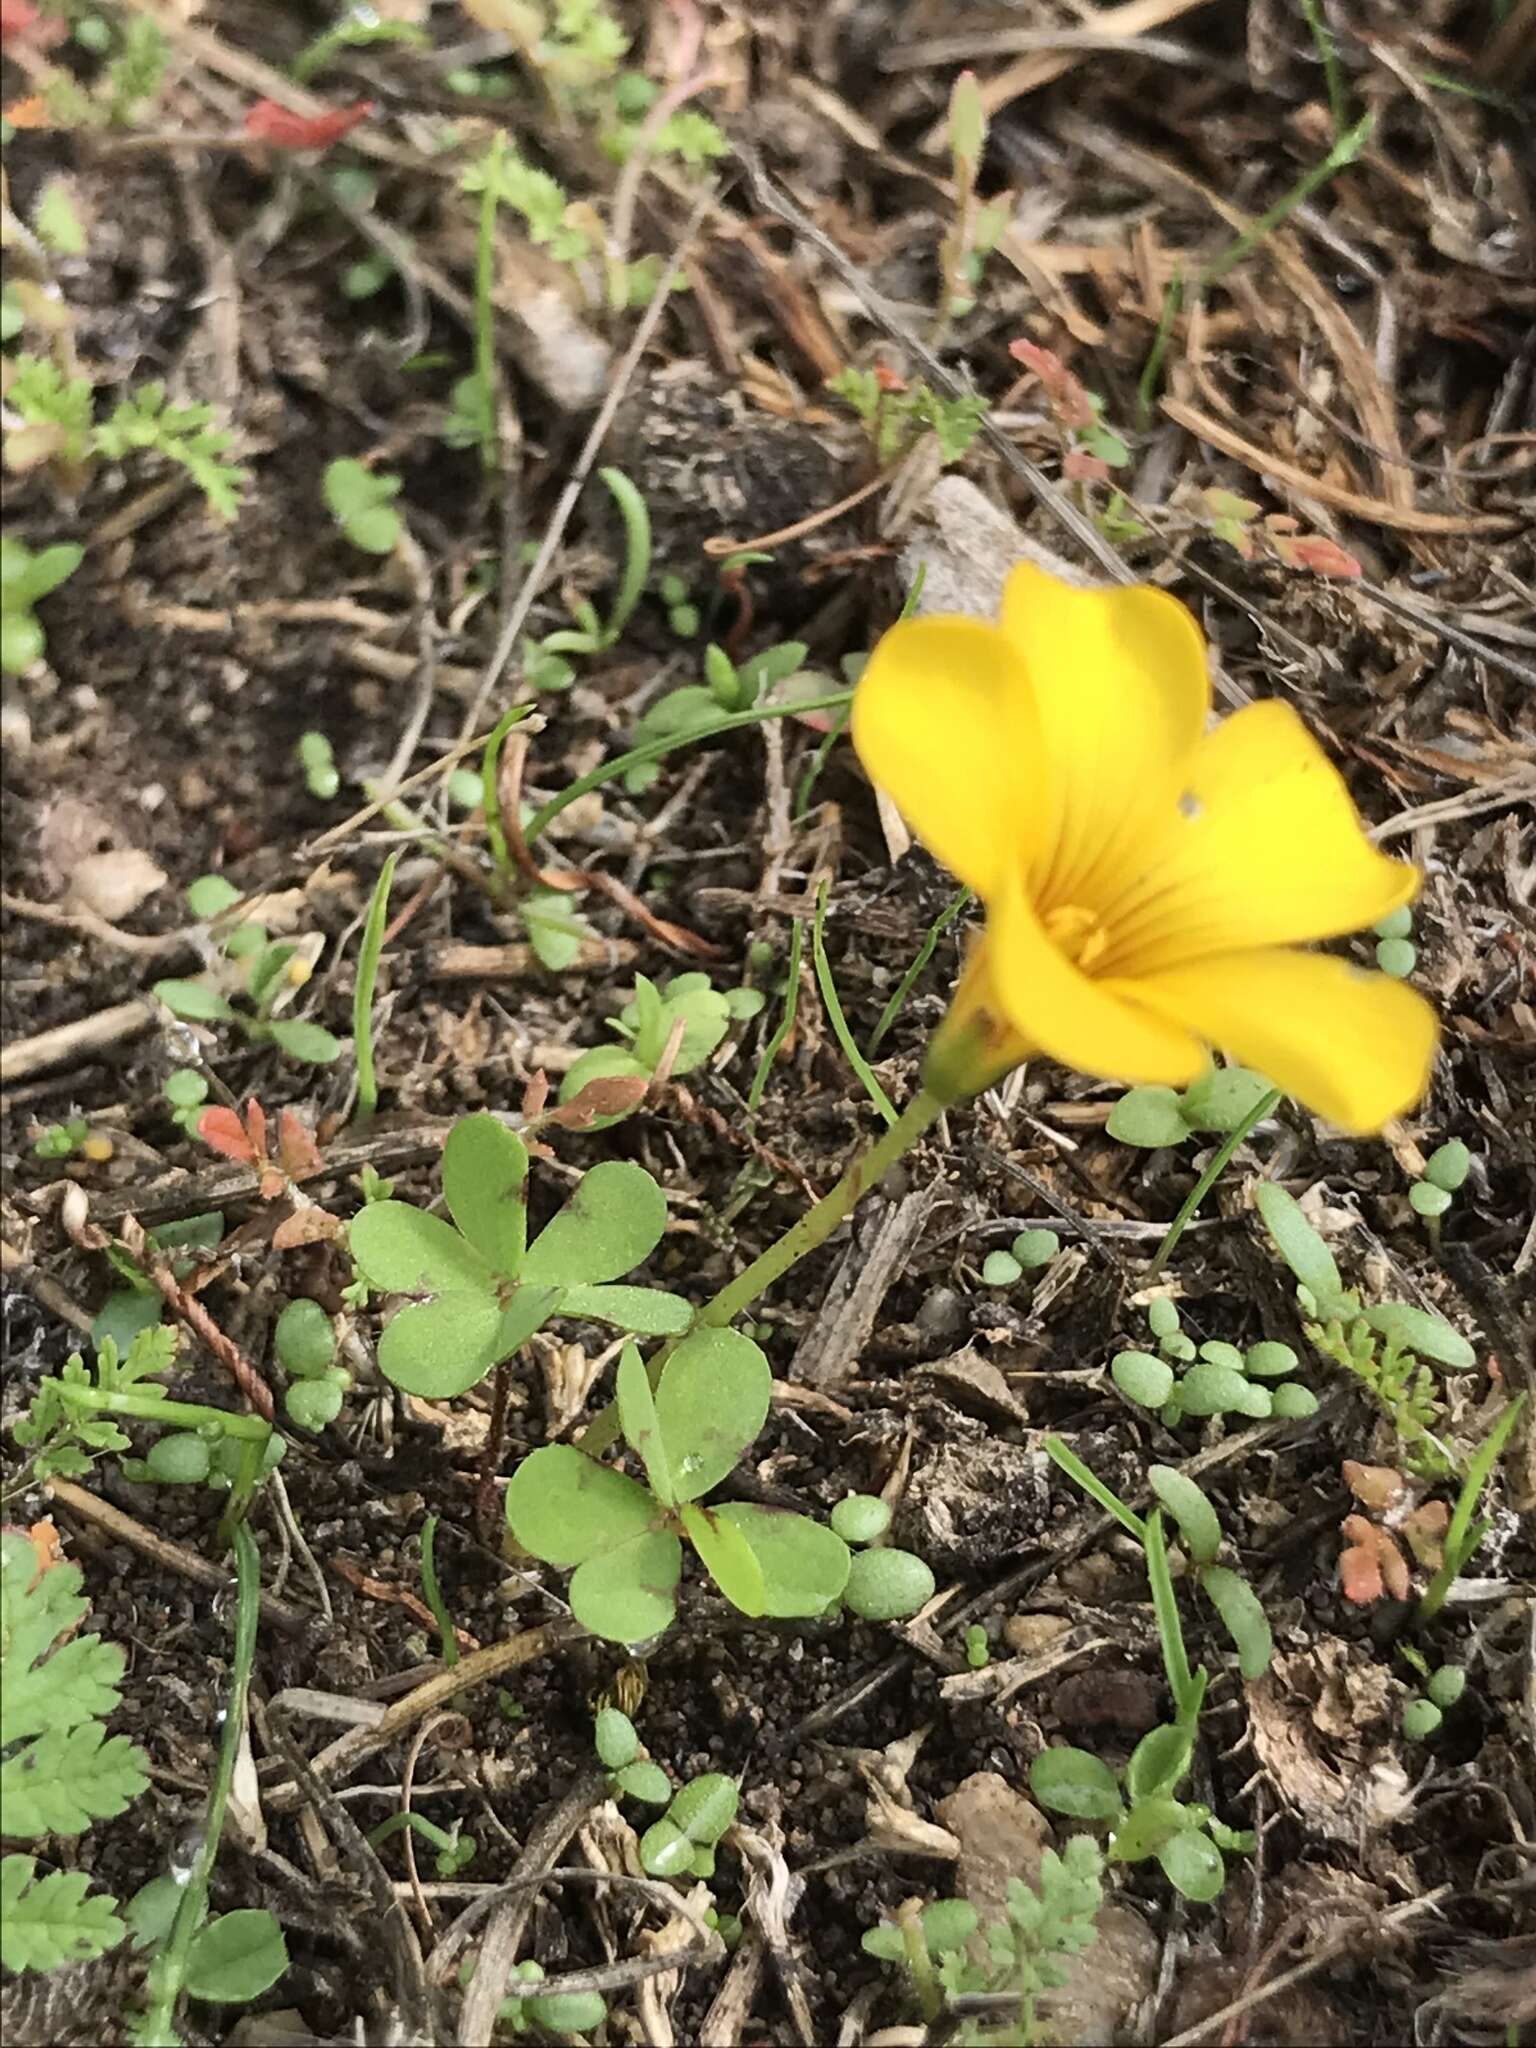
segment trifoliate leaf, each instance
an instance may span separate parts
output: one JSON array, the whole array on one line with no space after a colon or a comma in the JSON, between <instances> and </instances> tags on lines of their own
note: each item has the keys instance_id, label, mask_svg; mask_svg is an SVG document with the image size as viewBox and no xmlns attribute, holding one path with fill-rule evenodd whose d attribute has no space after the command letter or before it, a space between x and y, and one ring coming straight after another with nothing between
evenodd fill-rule
<instances>
[{"instance_id":1,"label":"trifoliate leaf","mask_svg":"<svg viewBox=\"0 0 1536 2048\"><path fill-rule=\"evenodd\" d=\"M791 1511L745 1503L726 1503L711 1511L717 1522L732 1524L749 1545L761 1571L763 1586L762 1613L777 1618L810 1617L822 1613L840 1597L847 1582L851 1561L847 1545L829 1527Z\"/></svg>"},{"instance_id":2,"label":"trifoliate leaf","mask_svg":"<svg viewBox=\"0 0 1536 2048\"><path fill-rule=\"evenodd\" d=\"M773 1377L766 1356L754 1342L735 1331L707 1329L685 1338L665 1365L655 1398L679 1499L696 1500L716 1485L732 1470L744 1449L755 1439L767 1417Z\"/></svg>"},{"instance_id":3,"label":"trifoliate leaf","mask_svg":"<svg viewBox=\"0 0 1536 2048\"><path fill-rule=\"evenodd\" d=\"M675 1590L681 1573L681 1543L669 1530L648 1530L587 1559L571 1578L568 1593L573 1615L595 1635L624 1644L642 1641L667 1629L676 1614Z\"/></svg>"},{"instance_id":4,"label":"trifoliate leaf","mask_svg":"<svg viewBox=\"0 0 1536 2048\"><path fill-rule=\"evenodd\" d=\"M517 1278L526 1242L528 1151L519 1137L496 1117L483 1112L459 1119L449 1134L443 1153L443 1192L449 1210L467 1242L498 1275Z\"/></svg>"},{"instance_id":5,"label":"trifoliate leaf","mask_svg":"<svg viewBox=\"0 0 1536 2048\"><path fill-rule=\"evenodd\" d=\"M666 1226L666 1203L661 1188L645 1170L627 1161L603 1161L584 1175L567 1203L527 1250L522 1275L527 1283L567 1286L602 1284L619 1278L647 1258L661 1238Z\"/></svg>"}]
</instances>

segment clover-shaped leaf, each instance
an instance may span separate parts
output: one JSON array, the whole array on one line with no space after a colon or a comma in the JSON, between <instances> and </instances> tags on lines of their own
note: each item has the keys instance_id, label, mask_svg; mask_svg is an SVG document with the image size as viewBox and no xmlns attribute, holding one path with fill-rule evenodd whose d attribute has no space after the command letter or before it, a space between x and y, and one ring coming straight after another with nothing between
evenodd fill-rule
<instances>
[{"instance_id":1,"label":"clover-shaped leaf","mask_svg":"<svg viewBox=\"0 0 1536 2048\"><path fill-rule=\"evenodd\" d=\"M524 1550L555 1566L578 1566L653 1529L659 1514L657 1502L639 1482L565 1444L536 1449L519 1465L508 1486L504 1508L511 1533Z\"/></svg>"},{"instance_id":2,"label":"clover-shaped leaf","mask_svg":"<svg viewBox=\"0 0 1536 2048\"><path fill-rule=\"evenodd\" d=\"M772 1383L771 1369L761 1348L737 1331L706 1329L684 1339L667 1362L656 1390L656 1407L679 1500L696 1500L731 1472L742 1452L759 1433L768 1413Z\"/></svg>"},{"instance_id":3,"label":"clover-shaped leaf","mask_svg":"<svg viewBox=\"0 0 1536 2048\"><path fill-rule=\"evenodd\" d=\"M749 1542L739 1528L720 1513L687 1502L681 1509L681 1520L691 1543L724 1596L742 1613L756 1618L768 1611L764 1572Z\"/></svg>"},{"instance_id":4,"label":"clover-shaped leaf","mask_svg":"<svg viewBox=\"0 0 1536 2048\"><path fill-rule=\"evenodd\" d=\"M1165 1723L1155 1727L1140 1739L1127 1764L1124 1775L1125 1789L1133 1801L1141 1802L1159 1796L1168 1796L1188 1773L1193 1747L1193 1729L1185 1723Z\"/></svg>"},{"instance_id":5,"label":"clover-shaped leaf","mask_svg":"<svg viewBox=\"0 0 1536 2048\"><path fill-rule=\"evenodd\" d=\"M760 1569L764 1588L762 1613L775 1618L800 1618L821 1614L841 1596L849 1574L851 1559L847 1545L826 1525L795 1512L746 1503L727 1503L712 1511L717 1525L732 1525L748 1543Z\"/></svg>"},{"instance_id":6,"label":"clover-shaped leaf","mask_svg":"<svg viewBox=\"0 0 1536 2048\"><path fill-rule=\"evenodd\" d=\"M576 1571L569 1585L570 1604L576 1617L592 1633L627 1645L664 1632L676 1615L675 1589L681 1574L681 1544L676 1535L666 1529L648 1529L587 1559Z\"/></svg>"},{"instance_id":7,"label":"clover-shaped leaf","mask_svg":"<svg viewBox=\"0 0 1536 2048\"><path fill-rule=\"evenodd\" d=\"M444 1146L442 1175L445 1200L464 1238L498 1274L516 1278L522 1265L526 1235L528 1152L518 1135L487 1112L459 1119Z\"/></svg>"},{"instance_id":8,"label":"clover-shaped leaf","mask_svg":"<svg viewBox=\"0 0 1536 2048\"><path fill-rule=\"evenodd\" d=\"M603 1161L580 1179L570 1199L528 1248L521 1274L528 1283L592 1287L616 1279L647 1258L662 1236L666 1222L666 1199L654 1179L639 1166L623 1161Z\"/></svg>"},{"instance_id":9,"label":"clover-shaped leaf","mask_svg":"<svg viewBox=\"0 0 1536 2048\"><path fill-rule=\"evenodd\" d=\"M349 1244L356 1264L371 1286L386 1292L442 1295L463 1292L480 1293L495 1298L494 1272L485 1259L444 1219L400 1201L390 1200L366 1205L349 1225Z\"/></svg>"}]
</instances>

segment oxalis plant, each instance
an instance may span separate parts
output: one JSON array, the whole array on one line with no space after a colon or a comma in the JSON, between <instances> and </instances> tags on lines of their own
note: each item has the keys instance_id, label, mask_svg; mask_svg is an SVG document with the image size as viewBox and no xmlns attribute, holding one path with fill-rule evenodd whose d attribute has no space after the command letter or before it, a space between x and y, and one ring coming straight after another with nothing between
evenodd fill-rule
<instances>
[{"instance_id":1,"label":"oxalis plant","mask_svg":"<svg viewBox=\"0 0 1536 2048\"><path fill-rule=\"evenodd\" d=\"M553 1565L575 1568L568 1594L575 1617L595 1634L623 1643L636 1643L665 1631L674 1618L685 1543L692 1546L718 1588L737 1609L753 1617L809 1617L824 1613L845 1590L851 1563L848 1547L832 1530L806 1516L748 1503L703 1504L703 1497L728 1476L767 1418L773 1378L759 1345L736 1331L705 1328L683 1339L666 1359L654 1389L636 1346L625 1346L618 1368L618 1414L623 1437L645 1467L646 1485L568 1445L545 1446L524 1460L510 1482L505 1502L509 1528L523 1549Z\"/></svg>"},{"instance_id":2,"label":"oxalis plant","mask_svg":"<svg viewBox=\"0 0 1536 2048\"><path fill-rule=\"evenodd\" d=\"M682 1333L691 1321L692 1307L681 1297L663 1290L611 1284L646 1259L662 1238L666 1222L665 1195L647 1171L627 1161L602 1161L582 1176L569 1200L530 1244L527 1239L529 1149L517 1134L488 1112L460 1119L447 1138L443 1158L443 1195L453 1221L392 1199L369 1203L349 1226L350 1250L362 1280L381 1292L410 1298L385 1327L377 1356L383 1375L407 1392L439 1401L465 1392L557 1315L596 1321L652 1336Z\"/></svg>"}]
</instances>

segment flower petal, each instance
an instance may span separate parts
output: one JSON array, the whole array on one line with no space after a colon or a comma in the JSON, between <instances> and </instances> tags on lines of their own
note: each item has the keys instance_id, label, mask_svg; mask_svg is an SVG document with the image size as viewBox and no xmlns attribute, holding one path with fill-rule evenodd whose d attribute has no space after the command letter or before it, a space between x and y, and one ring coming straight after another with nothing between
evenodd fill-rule
<instances>
[{"instance_id":1,"label":"flower petal","mask_svg":"<svg viewBox=\"0 0 1536 2048\"><path fill-rule=\"evenodd\" d=\"M1136 1083L1189 1084L1205 1068L1205 1052L1189 1031L1140 1006L1134 986L1115 990L1088 978L1053 944L1030 901L1021 878L1015 878L991 906L982 948L990 988L1015 1031L1051 1058L1089 1074Z\"/></svg>"},{"instance_id":2,"label":"flower petal","mask_svg":"<svg viewBox=\"0 0 1536 2048\"><path fill-rule=\"evenodd\" d=\"M1150 830L1185 784L1189 759L1201 740L1210 696L1203 635L1189 611L1168 593L1148 587L1079 589L1025 562L1012 571L1005 586L1000 624L1025 664L1037 707L1049 770L1046 817L1031 872L1032 893L1048 908L1073 903L1100 909L1116 895Z\"/></svg>"},{"instance_id":3,"label":"flower petal","mask_svg":"<svg viewBox=\"0 0 1536 2048\"><path fill-rule=\"evenodd\" d=\"M1014 649L994 625L958 616L900 621L879 640L855 690L851 732L860 758L874 783L887 792L927 847L984 900L992 895L1008 870L1023 874L1034 844L1041 804L1042 751L1026 673Z\"/></svg>"},{"instance_id":4,"label":"flower petal","mask_svg":"<svg viewBox=\"0 0 1536 2048\"><path fill-rule=\"evenodd\" d=\"M1412 899L1419 881L1415 869L1380 853L1368 842L1344 780L1290 705L1271 700L1247 707L1224 721L1202 743L1189 769L1185 793L1146 855L1144 876L1106 915L1112 942L1104 971L1131 977L1206 955L1319 940L1364 928Z\"/></svg>"},{"instance_id":5,"label":"flower petal","mask_svg":"<svg viewBox=\"0 0 1536 2048\"><path fill-rule=\"evenodd\" d=\"M1426 1091L1437 1040L1437 1022L1430 1004L1403 983L1331 956L1274 948L1210 957L1114 984L1118 993L1143 1003L1268 1076L1275 1085L1347 1132L1373 1133L1417 1102Z\"/></svg>"}]
</instances>

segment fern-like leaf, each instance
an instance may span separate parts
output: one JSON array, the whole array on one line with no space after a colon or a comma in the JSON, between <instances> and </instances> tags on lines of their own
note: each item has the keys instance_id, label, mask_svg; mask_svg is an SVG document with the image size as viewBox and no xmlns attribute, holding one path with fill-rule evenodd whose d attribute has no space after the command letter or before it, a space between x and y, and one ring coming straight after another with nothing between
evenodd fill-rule
<instances>
[{"instance_id":1,"label":"fern-like leaf","mask_svg":"<svg viewBox=\"0 0 1536 2048\"><path fill-rule=\"evenodd\" d=\"M52 1728L0 1765L0 1810L6 1835L32 1840L46 1834L71 1835L83 1833L93 1820L116 1816L146 1789L142 1752L124 1735L107 1737L102 1722L92 1720L72 1729Z\"/></svg>"},{"instance_id":2,"label":"fern-like leaf","mask_svg":"<svg viewBox=\"0 0 1536 2048\"><path fill-rule=\"evenodd\" d=\"M11 1971L56 1969L65 1964L89 1960L106 1952L121 1940L125 1929L111 1896L102 1892L87 1897L88 1878L85 1873L57 1871L37 1877L35 1858L14 1853L0 1859L0 1961Z\"/></svg>"}]
</instances>

